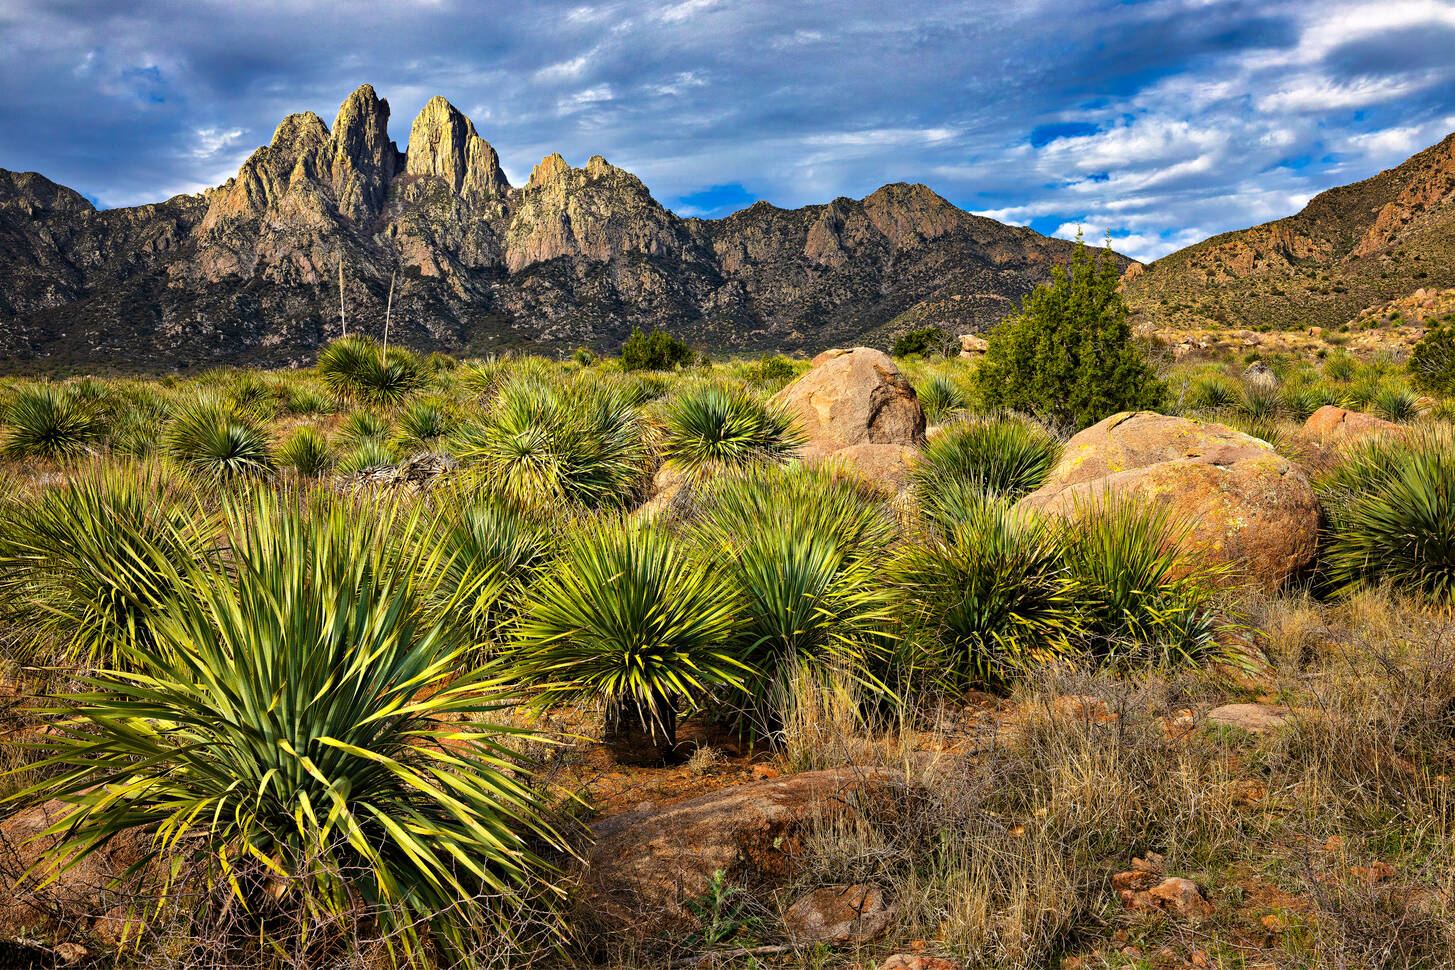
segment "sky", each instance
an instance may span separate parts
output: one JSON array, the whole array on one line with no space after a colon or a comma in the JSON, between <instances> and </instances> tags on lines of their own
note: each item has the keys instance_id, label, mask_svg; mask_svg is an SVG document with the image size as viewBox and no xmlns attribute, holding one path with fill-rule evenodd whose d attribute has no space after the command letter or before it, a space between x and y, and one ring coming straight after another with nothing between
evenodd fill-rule
<instances>
[{"instance_id":1,"label":"sky","mask_svg":"<svg viewBox=\"0 0 1455 970\"><path fill-rule=\"evenodd\" d=\"M441 94L472 118L517 186L543 155L558 150L574 165L597 153L640 176L658 200L682 215L720 216L762 199L784 208L866 195L889 181L921 182L970 211L1058 236L1111 234L1115 248L1147 261L1208 236L1295 213L1318 191L1373 175L1455 130L1455 0L1257 0L976 0L509 2L397 0L387 4L298 0L0 0L0 168L38 171L107 207L151 202L225 182L287 113L312 109L330 123L348 92L367 81L392 105L391 134L402 150L414 115L432 95Z\"/></svg>"}]
</instances>

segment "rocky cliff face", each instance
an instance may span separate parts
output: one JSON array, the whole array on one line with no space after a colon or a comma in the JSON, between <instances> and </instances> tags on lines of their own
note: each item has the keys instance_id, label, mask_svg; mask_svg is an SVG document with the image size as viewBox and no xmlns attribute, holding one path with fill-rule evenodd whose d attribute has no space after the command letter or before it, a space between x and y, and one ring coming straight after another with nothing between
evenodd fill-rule
<instances>
[{"instance_id":1,"label":"rocky cliff face","mask_svg":"<svg viewBox=\"0 0 1455 970\"><path fill-rule=\"evenodd\" d=\"M413 122L404 153L388 138L389 105L366 84L344 100L331 126L312 113L290 115L227 183L206 193L130 209L97 211L82 196L32 173L0 172L0 357L11 367L160 368L230 362L305 363L340 330L338 285L342 263L349 330L377 331L392 277L395 282L394 335L420 348L475 353L521 345L614 347L635 326L668 328L707 348L817 350L834 343L884 340L898 330L933 323L964 333L991 325L1070 254L1070 244L965 213L921 185L890 184L865 198L787 211L762 203L720 220L681 219L659 204L637 177L596 156L577 169L555 154L539 162L525 187L510 186L495 151L466 117L441 97L431 100Z\"/></svg>"},{"instance_id":2,"label":"rocky cliff face","mask_svg":"<svg viewBox=\"0 0 1455 970\"><path fill-rule=\"evenodd\" d=\"M1152 327L1250 327L1265 324L1282 328L1338 325L1360 315L1362 310L1408 294L1412 287L1440 288L1455 285L1455 137L1454 133L1440 143L1371 178L1322 193L1297 215L1245 230L1221 235L1174 253L1124 277L1124 291L1142 321Z\"/></svg>"}]
</instances>

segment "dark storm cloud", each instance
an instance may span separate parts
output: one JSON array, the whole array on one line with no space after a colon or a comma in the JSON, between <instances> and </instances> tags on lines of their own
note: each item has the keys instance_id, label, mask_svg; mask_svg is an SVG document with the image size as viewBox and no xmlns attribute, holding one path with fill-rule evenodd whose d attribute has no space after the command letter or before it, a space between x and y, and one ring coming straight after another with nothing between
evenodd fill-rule
<instances>
[{"instance_id":1,"label":"dark storm cloud","mask_svg":"<svg viewBox=\"0 0 1455 970\"><path fill-rule=\"evenodd\" d=\"M1455 31L1455 7L1446 2L1366 3L1038 0L1007 4L921 0L796 3L713 0L488 4L401 2L387 5L265 0L247 3L0 0L0 167L38 170L108 205L137 203L221 182L291 111L314 110L329 122L348 91L367 80L392 104L392 135L403 147L412 117L430 96L441 93L472 117L517 183L543 154L559 150L576 165L597 152L639 174L660 199L687 214L715 215L759 197L786 206L867 193L888 180L924 181L959 204L1047 231L1110 230L1124 250L1149 257L1210 233L1286 214L1319 189L1373 173L1455 128L1448 32Z\"/></svg>"}]
</instances>

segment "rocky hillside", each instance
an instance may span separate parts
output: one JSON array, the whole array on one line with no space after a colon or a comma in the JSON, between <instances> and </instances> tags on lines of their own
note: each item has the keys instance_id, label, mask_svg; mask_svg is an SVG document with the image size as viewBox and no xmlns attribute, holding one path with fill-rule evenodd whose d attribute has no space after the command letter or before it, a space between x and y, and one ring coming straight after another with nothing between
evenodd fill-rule
<instances>
[{"instance_id":1,"label":"rocky hillside","mask_svg":"<svg viewBox=\"0 0 1455 970\"><path fill-rule=\"evenodd\" d=\"M639 179L597 155L577 169L555 154L539 162L525 187L511 187L493 150L464 115L442 98L432 99L413 122L404 151L389 138L389 105L366 84L344 101L331 127L313 113L289 115L228 183L205 193L135 208L98 211L79 194L32 173L0 172L0 274L9 283L0 297L0 357L12 368L161 368L231 362L278 364L309 361L318 345L339 334L339 265L349 328L379 332L394 277L392 336L422 349L479 352L522 345L614 347L635 325L671 328L704 348L813 350L844 341L884 338L911 325L940 324L962 333L991 325L1070 254L1069 244L968 214L921 185L889 184L865 198L787 211L762 203L720 220L681 219L658 203Z\"/></svg>"},{"instance_id":2,"label":"rocky hillside","mask_svg":"<svg viewBox=\"0 0 1455 970\"><path fill-rule=\"evenodd\" d=\"M1141 267L1134 264L1127 272L1124 290L1143 324L1150 327L1297 328L1337 326L1360 315L1362 309L1408 295L1413 287L1441 288L1455 285L1455 138L1454 134L1398 166L1366 180L1321 193L1296 215L1245 230L1216 236Z\"/></svg>"}]
</instances>

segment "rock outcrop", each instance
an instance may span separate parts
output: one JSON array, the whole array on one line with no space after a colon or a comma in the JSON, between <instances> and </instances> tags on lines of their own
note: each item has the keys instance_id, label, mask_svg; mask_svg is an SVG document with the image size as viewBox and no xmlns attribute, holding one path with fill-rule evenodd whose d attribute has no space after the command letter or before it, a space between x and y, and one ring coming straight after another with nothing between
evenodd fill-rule
<instances>
[{"instance_id":1,"label":"rock outcrop","mask_svg":"<svg viewBox=\"0 0 1455 970\"><path fill-rule=\"evenodd\" d=\"M1256 585L1273 589L1307 568L1315 556L1319 517L1317 500L1306 473L1263 441L1216 424L1146 412L1116 414L1077 434L1066 444L1061 459L1041 488L1020 501L1020 506L1068 518L1111 493L1165 507L1174 525L1189 527L1184 540L1199 558L1233 566L1236 580L1245 577Z\"/></svg>"},{"instance_id":2,"label":"rock outcrop","mask_svg":"<svg viewBox=\"0 0 1455 970\"><path fill-rule=\"evenodd\" d=\"M1313 413L1303 425L1302 434L1306 437L1319 442L1343 443L1357 440L1374 435L1403 433L1400 425L1360 412L1350 410L1334 405L1325 405Z\"/></svg>"},{"instance_id":3,"label":"rock outcrop","mask_svg":"<svg viewBox=\"0 0 1455 970\"><path fill-rule=\"evenodd\" d=\"M849 350L828 350L815 357L809 370L773 397L774 404L783 407L795 418L806 435L808 448L827 453L862 444L884 444L914 447L924 443L925 417L913 388L886 353L859 346Z\"/></svg>"},{"instance_id":4,"label":"rock outcrop","mask_svg":"<svg viewBox=\"0 0 1455 970\"><path fill-rule=\"evenodd\" d=\"M1071 244L966 213L922 185L891 184L863 198L785 211L762 202L721 220L683 219L658 203L638 178L595 155L578 169L558 155L546 156L523 188L510 187L494 150L464 115L442 98L432 99L414 120L404 154L388 137L389 104L365 84L343 101L331 125L310 111L289 116L226 184L205 193L132 208L98 211L80 195L32 174L0 172L0 357L6 365L198 366L234 362L262 365L302 364L341 330L338 279L342 266L345 312L352 331L378 333L393 280L392 341L421 348L478 354L506 345L581 345L614 350L635 326L664 328L707 348L808 350L892 336L929 312L937 324L965 334L992 324L1070 255Z\"/></svg>"}]
</instances>

